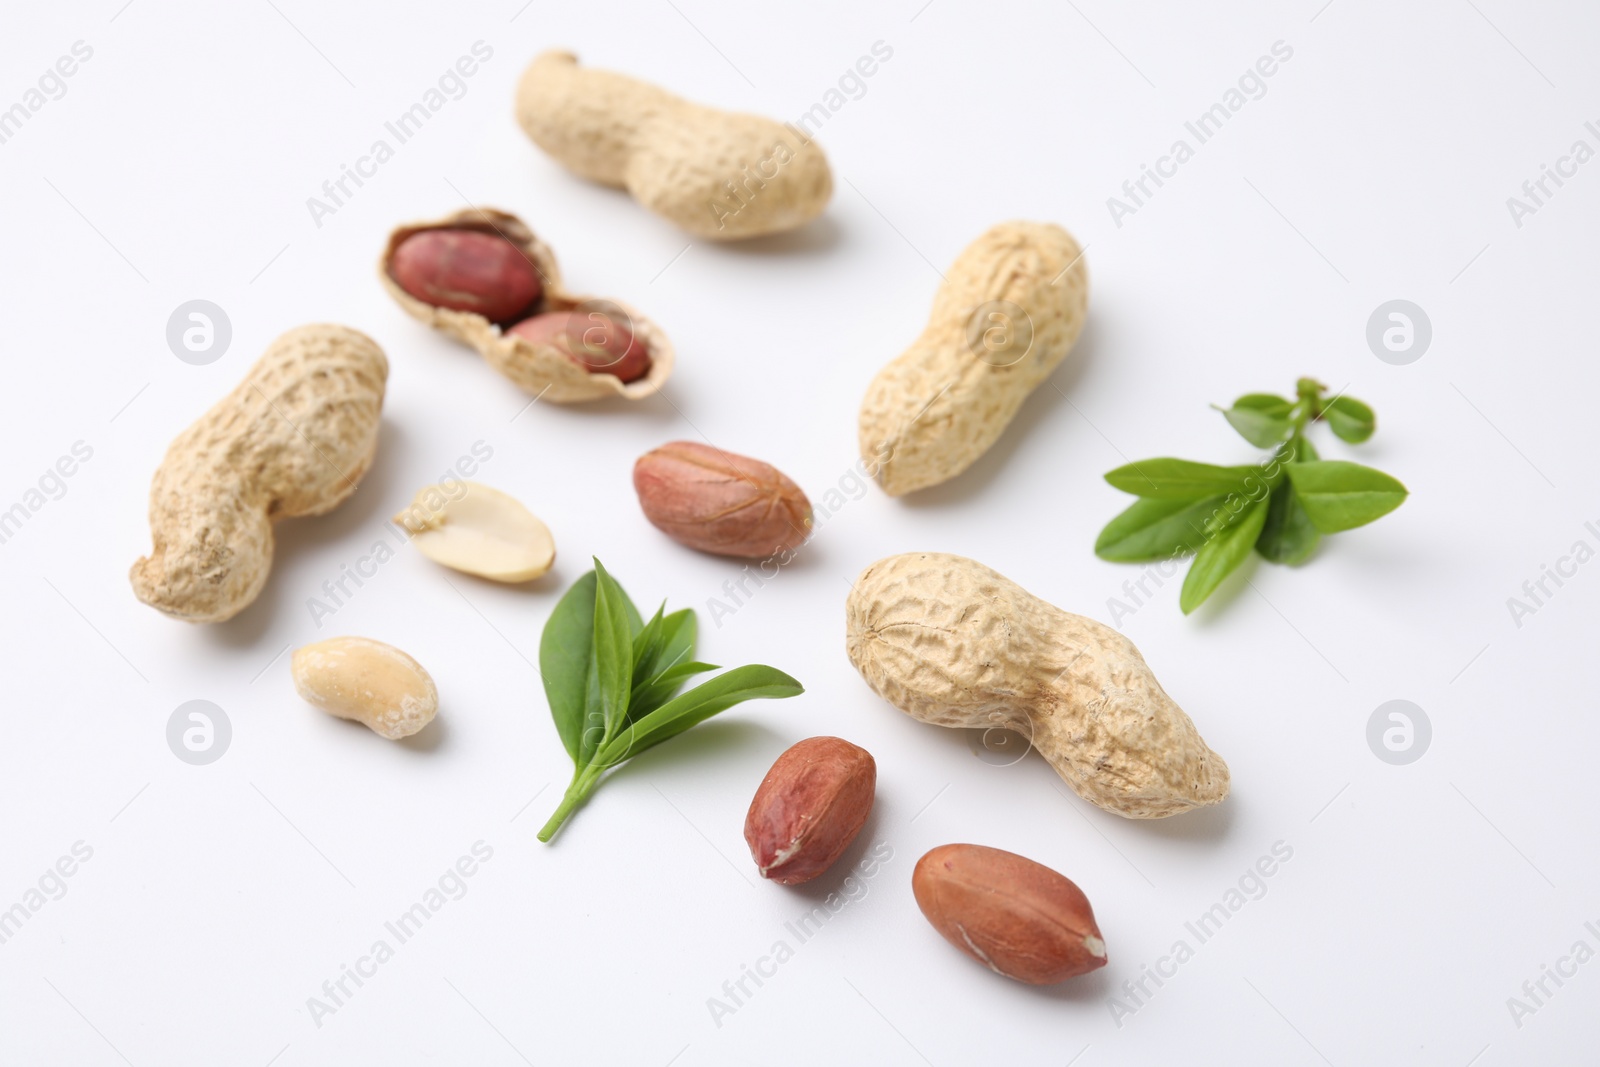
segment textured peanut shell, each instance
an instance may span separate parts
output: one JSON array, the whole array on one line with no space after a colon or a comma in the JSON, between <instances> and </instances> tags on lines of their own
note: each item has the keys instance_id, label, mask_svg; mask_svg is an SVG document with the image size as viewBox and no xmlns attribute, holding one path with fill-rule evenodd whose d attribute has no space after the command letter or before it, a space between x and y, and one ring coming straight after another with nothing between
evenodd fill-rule
<instances>
[{"instance_id":1,"label":"textured peanut shell","mask_svg":"<svg viewBox=\"0 0 1600 1067\"><path fill-rule=\"evenodd\" d=\"M521 78L516 97L517 122L537 145L573 172L603 184L627 189L641 204L694 235L719 241L788 231L820 215L832 193L831 171L822 150L795 127L758 116L728 112L693 104L650 84L612 72L579 68L575 54L555 49L537 56Z\"/></svg>"},{"instance_id":2,"label":"textured peanut shell","mask_svg":"<svg viewBox=\"0 0 1600 1067\"><path fill-rule=\"evenodd\" d=\"M655 394L673 371L673 346L658 326L624 303L608 300L628 316L628 328L650 353L651 365L647 375L627 384L610 374L589 372L552 344L537 344L504 332L481 314L433 306L404 291L390 271L395 250L411 235L432 229L464 229L499 235L523 250L540 272L544 292L526 317L553 311L570 311L595 298L575 296L564 291L554 253L517 217L491 208L465 209L443 219L406 225L392 231L379 263L379 277L391 297L412 317L473 347L493 367L527 393L558 403L577 403L618 396L634 401Z\"/></svg>"},{"instance_id":3,"label":"textured peanut shell","mask_svg":"<svg viewBox=\"0 0 1600 1067\"><path fill-rule=\"evenodd\" d=\"M384 352L366 335L338 325L308 325L289 331L274 341L236 389L172 442L152 482L149 511L154 552L134 565L129 576L138 599L171 616L193 622L218 622L231 618L254 600L265 584L273 556L273 523L280 519L326 513L353 493L374 457L388 369Z\"/></svg>"},{"instance_id":4,"label":"textured peanut shell","mask_svg":"<svg viewBox=\"0 0 1600 1067\"><path fill-rule=\"evenodd\" d=\"M880 371L867 390L859 415L859 448L884 490L894 497L943 482L961 473L994 444L1030 393L1058 367L1076 340L1086 317L1088 279L1081 249L1072 236L1058 225L1030 222L1008 222L994 226L961 252L938 290L929 322L915 343ZM1022 309L1033 338L1025 354L1010 352L985 358L969 336L975 314L987 304L1001 300Z\"/></svg>"},{"instance_id":5,"label":"textured peanut shell","mask_svg":"<svg viewBox=\"0 0 1600 1067\"><path fill-rule=\"evenodd\" d=\"M888 557L870 566L857 578L847 602L847 653L870 687L887 701L921 721L947 727L1012 729L1027 739L1081 797L1104 809L1129 818L1160 818L1222 801L1229 791L1229 771L1222 758L1207 747L1189 717L1166 694L1133 644L1116 630L1051 606L979 562L952 554L920 553Z\"/></svg>"},{"instance_id":6,"label":"textured peanut shell","mask_svg":"<svg viewBox=\"0 0 1600 1067\"><path fill-rule=\"evenodd\" d=\"M1034 985L1052 984L1098 969L1107 963L1106 947L1087 897L1072 880L1037 862L1003 850L972 844L949 844L931 850L918 861L913 873L913 892L923 914L949 943L1001 976Z\"/></svg>"}]
</instances>

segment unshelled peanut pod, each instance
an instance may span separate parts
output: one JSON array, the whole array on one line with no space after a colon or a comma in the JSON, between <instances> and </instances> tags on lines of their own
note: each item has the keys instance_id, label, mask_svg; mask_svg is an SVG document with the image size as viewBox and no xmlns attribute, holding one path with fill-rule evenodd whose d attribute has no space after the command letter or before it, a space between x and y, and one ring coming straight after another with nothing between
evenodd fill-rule
<instances>
[{"instance_id":1,"label":"unshelled peanut pod","mask_svg":"<svg viewBox=\"0 0 1600 1067\"><path fill-rule=\"evenodd\" d=\"M1167 695L1132 642L1113 628L1053 606L977 561L945 553L914 553L885 558L866 568L853 584L847 600L847 655L871 688L891 704L921 721L947 727L1014 730L1028 740L1076 793L1101 808L1129 818L1161 818L1223 801L1230 789L1228 764L1206 745L1190 717Z\"/></svg>"},{"instance_id":2,"label":"unshelled peanut pod","mask_svg":"<svg viewBox=\"0 0 1600 1067\"><path fill-rule=\"evenodd\" d=\"M130 580L138 598L168 615L193 622L224 622L248 606L264 587L273 557L273 526L279 519L324 514L353 494L375 455L388 370L386 355L370 337L339 325L308 325L287 332L274 341L240 384L172 442L152 481L148 512L154 550L131 567Z\"/></svg>"},{"instance_id":3,"label":"unshelled peanut pod","mask_svg":"<svg viewBox=\"0 0 1600 1067\"><path fill-rule=\"evenodd\" d=\"M571 52L552 50L535 57L519 83L516 100L517 121L536 144L569 169L591 180L628 190L642 205L695 235L714 240L731 240L781 232L803 225L821 213L832 193L831 171L821 149L798 127L753 115L733 113L690 103L660 88L617 73L581 68Z\"/></svg>"},{"instance_id":4,"label":"unshelled peanut pod","mask_svg":"<svg viewBox=\"0 0 1600 1067\"><path fill-rule=\"evenodd\" d=\"M858 438L861 456L884 490L895 496L938 484L961 473L994 444L1030 393L1048 377L1067 355L1083 327L1087 306L1087 271L1079 244L1059 225L1010 221L991 228L960 253L939 289L928 324L913 345L883 368L869 386L860 411Z\"/></svg>"}]
</instances>

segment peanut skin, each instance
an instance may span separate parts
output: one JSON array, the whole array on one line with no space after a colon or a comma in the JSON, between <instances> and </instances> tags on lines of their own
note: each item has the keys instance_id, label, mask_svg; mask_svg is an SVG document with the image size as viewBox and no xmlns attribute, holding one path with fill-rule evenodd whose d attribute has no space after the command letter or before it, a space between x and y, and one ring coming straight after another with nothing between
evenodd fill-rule
<instances>
[{"instance_id":1,"label":"peanut skin","mask_svg":"<svg viewBox=\"0 0 1600 1067\"><path fill-rule=\"evenodd\" d=\"M744 826L745 839L762 876L786 886L807 882L826 871L854 841L869 816L874 797L876 776L875 760L866 750L836 737L820 736L801 741L784 752L769 770L750 806Z\"/></svg>"},{"instance_id":2,"label":"peanut skin","mask_svg":"<svg viewBox=\"0 0 1600 1067\"><path fill-rule=\"evenodd\" d=\"M412 234L395 250L390 268L398 284L414 297L436 307L475 312L494 322L510 321L525 313L540 297L543 286L534 263L512 243L497 235L463 229L439 229Z\"/></svg>"},{"instance_id":3,"label":"peanut skin","mask_svg":"<svg viewBox=\"0 0 1600 1067\"><path fill-rule=\"evenodd\" d=\"M812 508L806 496L792 480L766 463L695 442L681 441L668 443L644 455L636 462L633 477L641 507L650 522L679 543L705 552L742 558L763 559L797 548L806 541L812 526Z\"/></svg>"},{"instance_id":4,"label":"peanut skin","mask_svg":"<svg viewBox=\"0 0 1600 1067\"><path fill-rule=\"evenodd\" d=\"M890 703L923 722L949 727L1013 730L1025 737L1078 795L1106 810L1130 818L1160 818L1223 801L1231 783L1227 764L1207 746L1189 716L1166 694L1133 643L1112 627L1057 609L975 560L947 554L918 553L889 557L869 566L857 579L847 600L847 653L870 687Z\"/></svg>"},{"instance_id":5,"label":"peanut skin","mask_svg":"<svg viewBox=\"0 0 1600 1067\"><path fill-rule=\"evenodd\" d=\"M948 942L999 975L1032 985L1054 984L1105 966L1106 948L1088 899L1075 883L1051 869L1014 853L975 844L948 844L931 850L918 861L913 873L913 892L924 916Z\"/></svg>"},{"instance_id":6,"label":"peanut skin","mask_svg":"<svg viewBox=\"0 0 1600 1067\"><path fill-rule=\"evenodd\" d=\"M323 514L353 494L375 453L388 367L383 351L366 335L342 326L314 325L291 330L275 340L237 388L173 441L152 481L148 511L154 551L134 565L129 576L137 598L171 616L193 622L218 622L231 618L252 602L264 587L273 557L273 523L285 518Z\"/></svg>"},{"instance_id":7,"label":"peanut skin","mask_svg":"<svg viewBox=\"0 0 1600 1067\"><path fill-rule=\"evenodd\" d=\"M589 372L611 374L626 384L644 377L650 369L649 351L629 331L612 316L598 311L557 311L543 314L524 320L511 328L507 334L527 339L530 343L552 345Z\"/></svg>"}]
</instances>

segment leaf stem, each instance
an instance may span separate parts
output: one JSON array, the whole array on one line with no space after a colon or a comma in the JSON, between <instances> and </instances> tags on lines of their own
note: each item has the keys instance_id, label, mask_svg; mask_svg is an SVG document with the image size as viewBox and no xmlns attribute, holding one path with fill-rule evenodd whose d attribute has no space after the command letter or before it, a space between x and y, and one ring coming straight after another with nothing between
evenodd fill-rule
<instances>
[{"instance_id":1,"label":"leaf stem","mask_svg":"<svg viewBox=\"0 0 1600 1067\"><path fill-rule=\"evenodd\" d=\"M547 843L553 838L567 820L587 799L597 785L605 768L591 765L576 772L558 807L537 835L539 841Z\"/></svg>"},{"instance_id":2,"label":"leaf stem","mask_svg":"<svg viewBox=\"0 0 1600 1067\"><path fill-rule=\"evenodd\" d=\"M1308 377L1303 377L1296 382L1297 400L1291 438L1302 435L1308 423L1321 417L1322 397L1325 388L1320 382Z\"/></svg>"}]
</instances>

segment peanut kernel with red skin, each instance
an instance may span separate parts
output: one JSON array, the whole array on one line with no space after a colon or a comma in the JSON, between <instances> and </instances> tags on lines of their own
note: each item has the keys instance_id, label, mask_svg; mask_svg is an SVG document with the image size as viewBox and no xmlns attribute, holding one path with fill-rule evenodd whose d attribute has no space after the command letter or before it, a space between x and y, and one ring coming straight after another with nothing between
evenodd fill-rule
<instances>
[{"instance_id":1,"label":"peanut kernel with red skin","mask_svg":"<svg viewBox=\"0 0 1600 1067\"><path fill-rule=\"evenodd\" d=\"M871 810L875 792L876 766L873 757L865 749L835 737L822 736L806 739L786 750L772 766L753 799L745 822L744 835L761 876L785 885L801 884L822 874L841 856L859 834Z\"/></svg>"},{"instance_id":2,"label":"peanut kernel with red skin","mask_svg":"<svg viewBox=\"0 0 1600 1067\"><path fill-rule=\"evenodd\" d=\"M553 346L590 373L612 374L626 384L648 375L651 363L647 347L613 317L601 311L549 311L519 322L507 331L509 335L521 337L532 343Z\"/></svg>"},{"instance_id":3,"label":"peanut kernel with red skin","mask_svg":"<svg viewBox=\"0 0 1600 1067\"><path fill-rule=\"evenodd\" d=\"M402 289L415 298L436 307L476 313L495 323L514 321L531 310L544 291L538 270L521 249L501 236L475 230L442 228L417 232L406 238L394 251L390 265L391 274Z\"/></svg>"},{"instance_id":4,"label":"peanut kernel with red skin","mask_svg":"<svg viewBox=\"0 0 1600 1067\"><path fill-rule=\"evenodd\" d=\"M641 508L651 523L681 544L710 553L752 559L766 559L797 549L811 535L813 510L806 495L792 480L767 463L696 442L676 440L647 453L636 462L633 477Z\"/></svg>"},{"instance_id":5,"label":"peanut kernel with red skin","mask_svg":"<svg viewBox=\"0 0 1600 1067\"><path fill-rule=\"evenodd\" d=\"M931 850L918 861L913 873L913 893L926 918L950 944L1003 977L1034 985L1052 984L1099 969L1107 963L1106 949L1088 899L1075 883L1048 867L1011 852L974 844L948 844Z\"/></svg>"}]
</instances>

